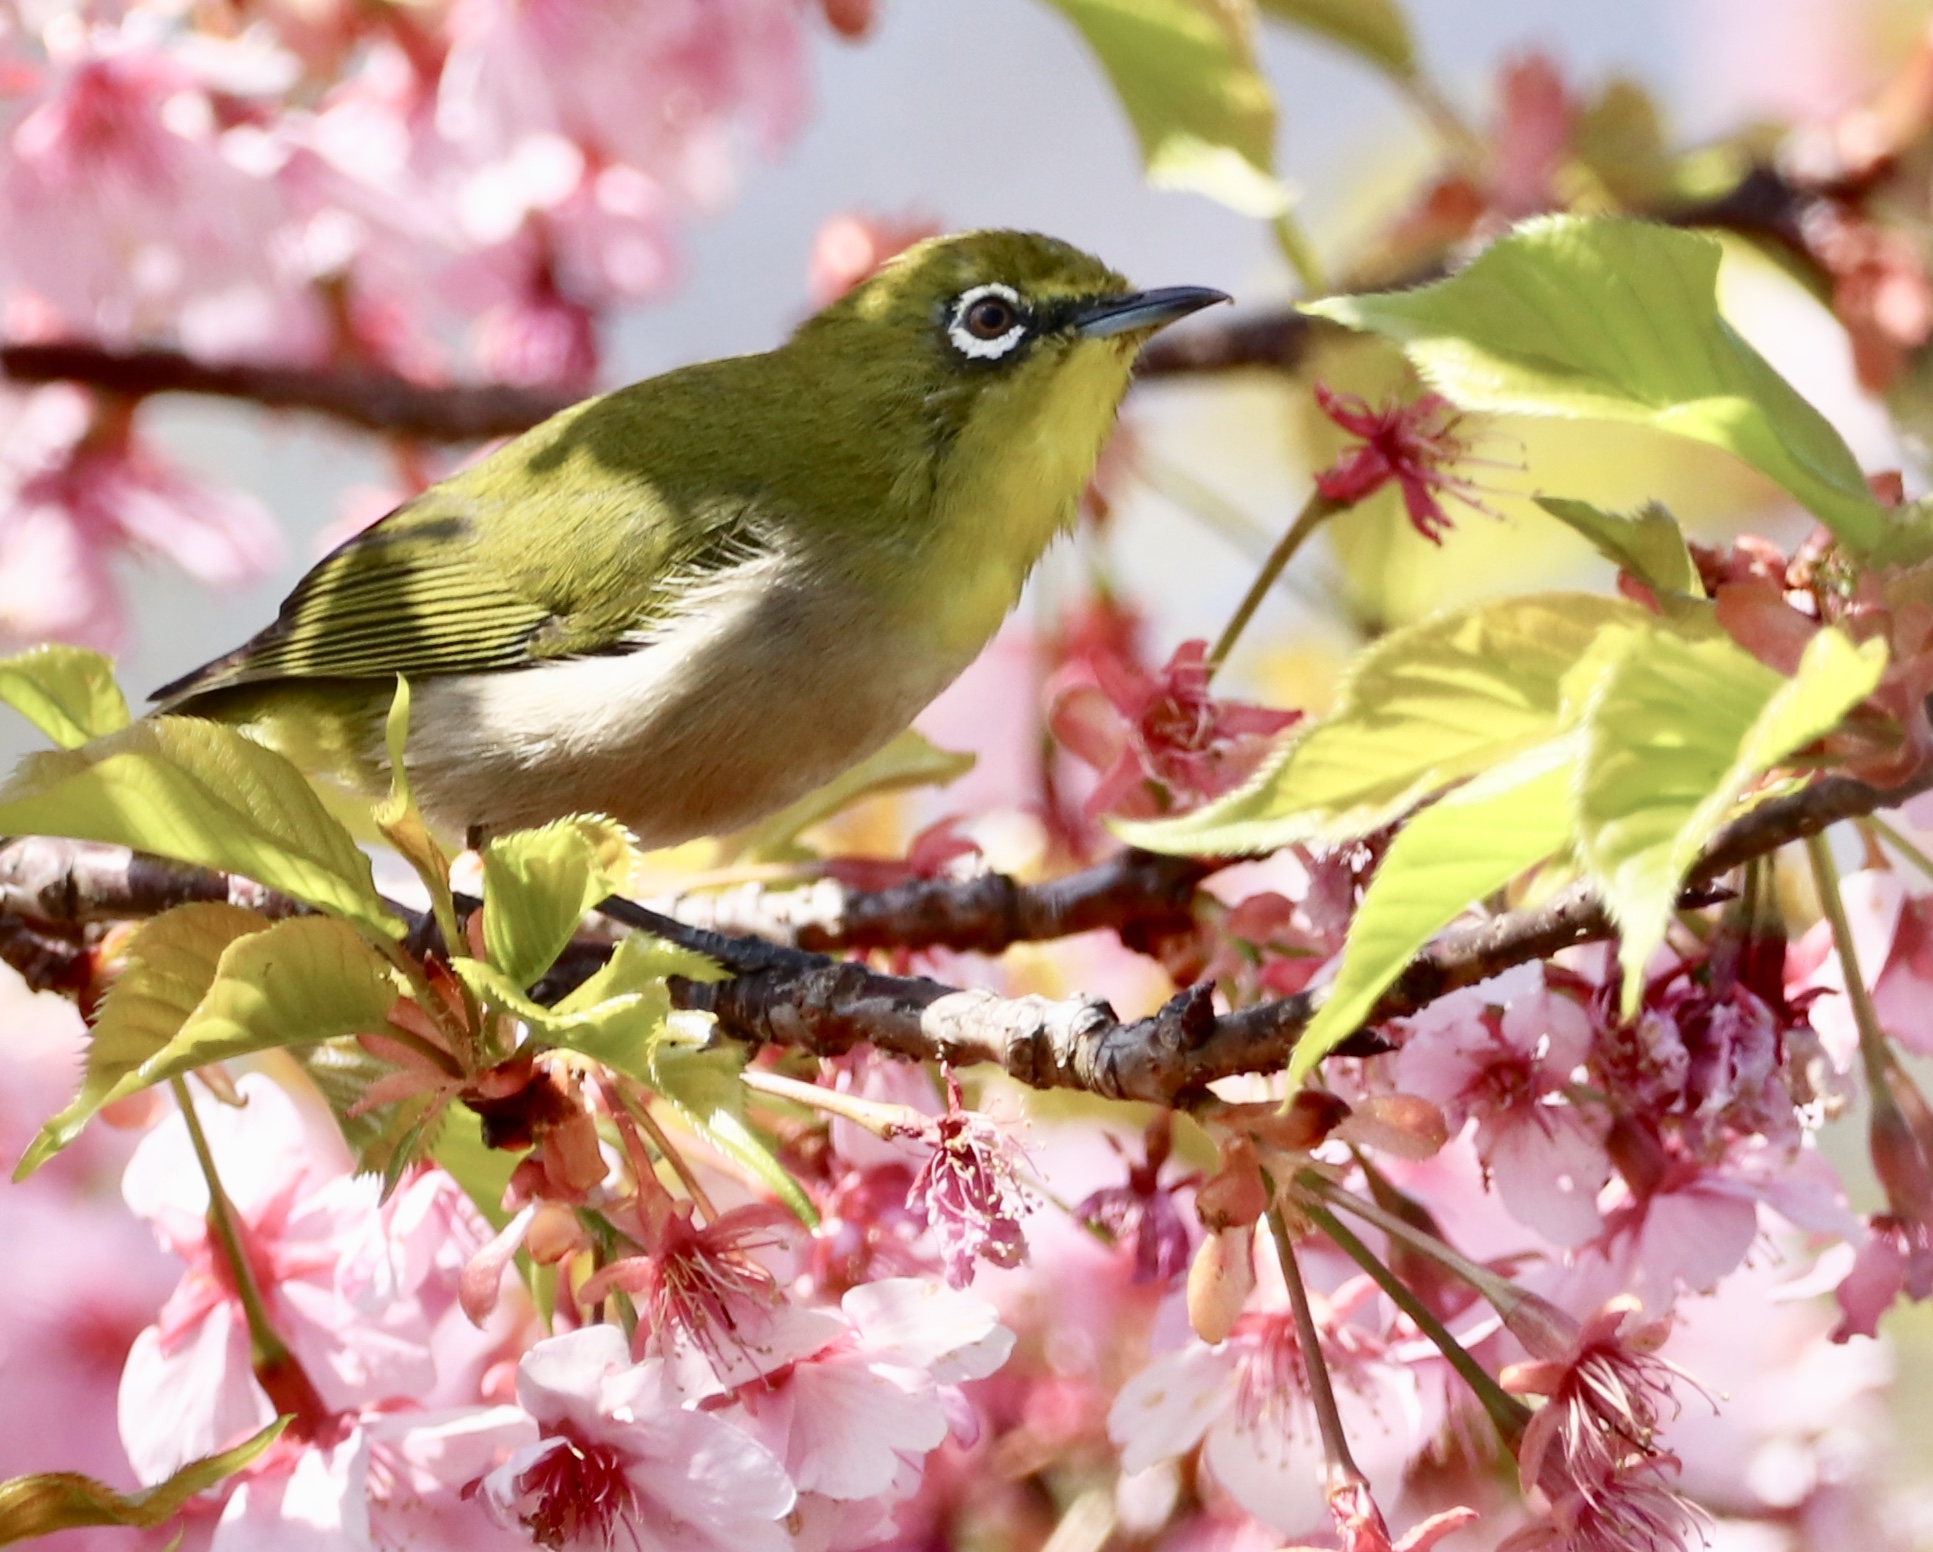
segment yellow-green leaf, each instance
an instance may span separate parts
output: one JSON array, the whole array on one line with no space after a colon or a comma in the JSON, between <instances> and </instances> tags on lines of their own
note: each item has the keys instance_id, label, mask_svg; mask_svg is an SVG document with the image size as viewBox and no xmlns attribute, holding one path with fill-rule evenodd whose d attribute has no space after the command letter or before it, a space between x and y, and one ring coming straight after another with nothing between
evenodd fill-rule
<instances>
[{"instance_id":1,"label":"yellow-green leaf","mask_svg":"<svg viewBox=\"0 0 1933 1552\"><path fill-rule=\"evenodd\" d=\"M1463 408L1485 412L1632 422L1711 444L1730 452L1782 486L1858 554L1870 553L1888 529L1886 512L1869 492L1853 454L1830 424L1724 320L1716 299L1721 247L1708 236L1627 219L1554 216L1528 221L1447 280L1408 291L1326 299L1305 310L1397 341L1429 384Z\"/></svg>"},{"instance_id":2,"label":"yellow-green leaf","mask_svg":"<svg viewBox=\"0 0 1933 1552\"><path fill-rule=\"evenodd\" d=\"M1629 514L1610 512L1580 500L1538 497L1535 504L1588 540L1599 552L1661 596L1675 593L1703 599L1704 588L1679 525L1666 508L1654 501Z\"/></svg>"},{"instance_id":3,"label":"yellow-green leaf","mask_svg":"<svg viewBox=\"0 0 1933 1552\"><path fill-rule=\"evenodd\" d=\"M1080 32L1103 66L1139 140L1147 176L1153 186L1201 193L1247 215L1271 220L1289 209L1289 193L1273 172L1276 107L1271 89L1256 64L1247 9L1233 0L1049 0Z\"/></svg>"},{"instance_id":4,"label":"yellow-green leaf","mask_svg":"<svg viewBox=\"0 0 1933 1552\"><path fill-rule=\"evenodd\" d=\"M212 1063L271 1049L312 1044L349 1035L381 1031L395 998L405 989L386 960L348 923L325 917L297 917L237 940L222 953L214 982L168 1046L119 1083L111 1098Z\"/></svg>"},{"instance_id":5,"label":"yellow-green leaf","mask_svg":"<svg viewBox=\"0 0 1933 1552\"><path fill-rule=\"evenodd\" d=\"M386 797L372 807L372 816L385 838L416 872L430 898L433 915L446 939L455 933L456 917L449 884L449 865L442 848L424 820L411 790L405 758L411 709L411 689L407 677L399 674L385 725L385 743L390 769L390 789Z\"/></svg>"},{"instance_id":6,"label":"yellow-green leaf","mask_svg":"<svg viewBox=\"0 0 1933 1552\"><path fill-rule=\"evenodd\" d=\"M128 706L114 676L112 661L100 653L73 646L46 643L0 661L0 700L14 707L61 748L73 748L129 725Z\"/></svg>"},{"instance_id":7,"label":"yellow-green leaf","mask_svg":"<svg viewBox=\"0 0 1933 1552\"><path fill-rule=\"evenodd\" d=\"M1261 11L1268 16L1310 31L1358 55L1395 78L1404 81L1415 74L1415 46L1407 18L1395 0L1260 0Z\"/></svg>"},{"instance_id":8,"label":"yellow-green leaf","mask_svg":"<svg viewBox=\"0 0 1933 1552\"><path fill-rule=\"evenodd\" d=\"M501 1230L512 1216L504 1208L502 1199L520 1155L508 1150L491 1148L484 1143L480 1116L461 1103L452 1103L432 1151L435 1162L454 1178L492 1227Z\"/></svg>"},{"instance_id":9,"label":"yellow-green leaf","mask_svg":"<svg viewBox=\"0 0 1933 1552\"><path fill-rule=\"evenodd\" d=\"M1114 829L1133 845L1185 854L1259 852L1307 839L1339 840L1374 830L1453 781L1477 774L1561 733L1583 704L1579 675L1599 635L1611 629L1641 627L1652 617L1632 603L1590 595L1557 593L1510 598L1439 616L1395 632L1363 653L1351 668L1334 712L1289 742L1246 787L1201 810L1174 820L1116 824Z\"/></svg>"},{"instance_id":10,"label":"yellow-green leaf","mask_svg":"<svg viewBox=\"0 0 1933 1552\"><path fill-rule=\"evenodd\" d=\"M623 829L611 820L578 816L492 840L483 852L485 945L490 959L514 984L527 986L548 970L570 940L588 909L626 884L633 853Z\"/></svg>"},{"instance_id":11,"label":"yellow-green leaf","mask_svg":"<svg viewBox=\"0 0 1933 1552\"><path fill-rule=\"evenodd\" d=\"M80 1090L69 1106L47 1121L17 1166L15 1178L20 1180L73 1140L93 1114L120 1090L120 1085L169 1045L208 992L225 951L243 937L268 930L270 921L254 912L222 903L193 903L171 909L139 927L126 943L123 969L103 1001L89 1039Z\"/></svg>"},{"instance_id":12,"label":"yellow-green leaf","mask_svg":"<svg viewBox=\"0 0 1933 1552\"><path fill-rule=\"evenodd\" d=\"M1329 1051L1361 1025L1382 995L1431 937L1470 907L1538 862L1567 847L1573 823L1571 788L1580 751L1578 733L1545 744L1476 779L1416 816L1398 833L1366 893L1350 927L1335 981L1317 1014L1296 1043L1289 1070L1291 1081L1298 1084Z\"/></svg>"},{"instance_id":13,"label":"yellow-green leaf","mask_svg":"<svg viewBox=\"0 0 1933 1552\"><path fill-rule=\"evenodd\" d=\"M802 855L796 841L800 833L870 796L918 787L948 785L973 767L975 755L939 749L915 729L907 729L866 760L770 817L730 838L724 855L762 861L793 861Z\"/></svg>"},{"instance_id":14,"label":"yellow-green leaf","mask_svg":"<svg viewBox=\"0 0 1933 1552\"><path fill-rule=\"evenodd\" d=\"M1856 647L1837 629L1822 630L1808 646L1794 678L1787 680L1720 635L1695 639L1661 628L1631 636L1596 688L1586 719L1586 747L1579 787L1579 849L1620 929L1625 1011L1635 1012L1646 961L1662 939L1688 868L1749 784L1828 731L1876 686L1887 661L1882 641Z\"/></svg>"},{"instance_id":15,"label":"yellow-green leaf","mask_svg":"<svg viewBox=\"0 0 1933 1552\"><path fill-rule=\"evenodd\" d=\"M71 1105L47 1123L15 1173L26 1174L67 1143L102 1105L197 1068L263 1050L315 1044L347 1035L380 1030L400 989L387 963L351 925L328 917L302 917L271 924L253 913L215 904L186 905L157 918L131 943L129 970L110 993L90 1049L82 1089Z\"/></svg>"},{"instance_id":16,"label":"yellow-green leaf","mask_svg":"<svg viewBox=\"0 0 1933 1552\"><path fill-rule=\"evenodd\" d=\"M0 1483L0 1545L81 1527L112 1526L146 1529L161 1525L180 1511L190 1498L211 1488L251 1463L279 1436L291 1418L283 1416L230 1450L188 1463L162 1483L140 1494L126 1495L79 1473L58 1472L16 1477Z\"/></svg>"},{"instance_id":17,"label":"yellow-green leaf","mask_svg":"<svg viewBox=\"0 0 1933 1552\"><path fill-rule=\"evenodd\" d=\"M401 936L402 924L389 914L375 888L368 860L293 764L223 724L189 717L151 717L81 748L29 755L0 792L0 833L39 834L112 843L246 877L387 936Z\"/></svg>"}]
</instances>

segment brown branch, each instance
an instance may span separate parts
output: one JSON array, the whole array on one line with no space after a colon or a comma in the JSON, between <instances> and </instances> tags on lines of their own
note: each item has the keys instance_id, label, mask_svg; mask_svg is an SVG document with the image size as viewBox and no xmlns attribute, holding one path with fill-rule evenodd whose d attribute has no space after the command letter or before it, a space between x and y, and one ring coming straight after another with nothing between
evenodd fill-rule
<instances>
[{"instance_id":1,"label":"brown branch","mask_svg":"<svg viewBox=\"0 0 1933 1552\"><path fill-rule=\"evenodd\" d=\"M243 400L266 408L306 410L375 432L446 442L472 441L517 434L582 398L581 394L503 384L425 386L389 373L366 369L208 363L171 348L116 349L81 341L0 344L0 371L15 382L31 384L65 381L132 398L174 392Z\"/></svg>"},{"instance_id":2,"label":"brown branch","mask_svg":"<svg viewBox=\"0 0 1933 1552\"><path fill-rule=\"evenodd\" d=\"M806 887L778 890L755 885L648 901L655 909L690 925L830 954L885 948L916 950L939 948L996 955L1016 943L1048 941L1098 929L1113 929L1134 943L1193 928L1196 887L1227 861L1172 857L1131 849L1084 871L1041 884L1024 885L1001 873L987 873L967 880L916 879L875 891L854 890L828 878Z\"/></svg>"},{"instance_id":3,"label":"brown branch","mask_svg":"<svg viewBox=\"0 0 1933 1552\"><path fill-rule=\"evenodd\" d=\"M1177 1104L1221 1076L1279 1070L1321 1001L1308 993L1217 1016L1207 986L1190 987L1149 1018L1124 1022L1100 999L1007 998L918 978L891 976L792 946L726 936L617 901L627 920L710 954L737 974L714 985L674 981L678 1004L713 1012L726 1032L743 1040L832 1056L863 1042L908 1059L993 1063L1031 1087L1072 1087L1118 1099ZM103 919L145 914L188 899L227 899L285 912L295 907L244 881L72 841L17 840L0 849L0 956L13 963L18 942L38 951L61 931ZM1571 945L1614 937L1615 926L1587 883L1579 881L1539 905L1448 931L1427 945L1373 1010L1369 1025L1413 1013L1441 996ZM1722 828L1687 877L1695 891L1738 864L1853 817L1897 804L1933 786L1931 769L1904 786L1882 789L1845 777L1827 777L1795 793L1767 800ZM1047 927L1079 921L1098 926L1099 900L1145 903L1151 896L1125 880L1153 878L1180 891L1187 873L1181 864L1128 858L1020 895L1031 903L1003 919ZM935 902L946 889L969 891L972 884L921 886L917 911L868 900L857 914L918 925L947 918ZM608 952L608 943L585 942L574 952L593 959ZM1381 1045L1360 1036L1344 1052L1368 1055ZM978 932L988 925L959 906Z\"/></svg>"}]
</instances>

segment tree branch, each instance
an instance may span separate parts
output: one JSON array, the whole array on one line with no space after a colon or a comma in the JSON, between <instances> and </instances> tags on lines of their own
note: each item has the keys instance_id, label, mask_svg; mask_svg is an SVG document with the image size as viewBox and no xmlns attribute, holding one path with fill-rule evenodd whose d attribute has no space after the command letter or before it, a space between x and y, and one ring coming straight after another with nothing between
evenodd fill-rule
<instances>
[{"instance_id":1,"label":"tree branch","mask_svg":"<svg viewBox=\"0 0 1933 1552\"><path fill-rule=\"evenodd\" d=\"M128 397L177 392L236 399L268 408L306 410L375 432L443 442L471 441L518 434L581 398L583 394L502 384L425 386L389 373L366 369L206 363L177 350L156 347L112 348L83 341L0 344L0 371L16 383L31 384L65 381Z\"/></svg>"},{"instance_id":2,"label":"tree branch","mask_svg":"<svg viewBox=\"0 0 1933 1552\"><path fill-rule=\"evenodd\" d=\"M1005 998L925 979L886 975L789 944L726 935L619 900L605 909L630 924L709 954L735 974L720 983L673 982L678 1005L713 1012L729 1035L831 1056L863 1042L908 1059L993 1063L1031 1087L1073 1087L1113 1098L1174 1104L1223 1076L1279 1070L1321 1001L1310 992L1217 1016L1207 986L1188 988L1149 1018L1124 1022L1100 999ZM62 951L89 923L146 915L189 900L228 900L281 915L300 908L244 880L85 843L29 838L0 846L0 956L40 985L61 985ZM852 926L820 923L827 942L887 944L886 923L896 923L927 947L945 940L938 924L958 922L976 948L1108 925L1109 910L1125 921L1148 921L1152 901L1170 911L1214 864L1130 854L1082 874L1041 886L929 883L848 895ZM1367 1025L1416 1012L1443 995L1571 945L1613 937L1615 927L1588 884L1580 880L1533 909L1510 912L1446 932L1427 945L1375 1007ZM1933 786L1931 768L1903 786L1883 789L1839 775L1762 803L1722 828L1687 876L1695 891L1736 865L1847 819L1897 804ZM571 984L610 951L608 942L586 937L561 961L559 986ZM1383 1046L1372 1036L1359 1035L1343 1054L1371 1054ZM971 902L990 895L1001 903L989 913Z\"/></svg>"}]
</instances>

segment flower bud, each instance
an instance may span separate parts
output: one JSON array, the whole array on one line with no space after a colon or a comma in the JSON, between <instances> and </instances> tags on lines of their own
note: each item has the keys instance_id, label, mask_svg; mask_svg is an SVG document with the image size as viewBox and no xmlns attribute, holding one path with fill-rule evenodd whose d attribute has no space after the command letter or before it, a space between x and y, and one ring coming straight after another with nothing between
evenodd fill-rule
<instances>
[{"instance_id":1,"label":"flower bud","mask_svg":"<svg viewBox=\"0 0 1933 1552\"><path fill-rule=\"evenodd\" d=\"M1245 1136L1228 1140L1221 1150L1221 1168L1197 1190L1196 1209L1202 1224L1214 1234L1234 1228L1250 1228L1269 1206L1269 1196L1253 1146Z\"/></svg>"},{"instance_id":2,"label":"flower bud","mask_svg":"<svg viewBox=\"0 0 1933 1552\"><path fill-rule=\"evenodd\" d=\"M1432 1158L1448 1141L1449 1129L1441 1108L1429 1100L1411 1093L1374 1094L1363 1099L1334 1127L1334 1134L1344 1140L1410 1161Z\"/></svg>"},{"instance_id":3,"label":"flower bud","mask_svg":"<svg viewBox=\"0 0 1933 1552\"><path fill-rule=\"evenodd\" d=\"M1242 1310L1254 1284L1252 1261L1252 1227L1227 1228L1204 1239L1190 1267L1187 1292L1187 1307L1191 1327L1204 1342L1214 1346L1227 1338Z\"/></svg>"}]
</instances>

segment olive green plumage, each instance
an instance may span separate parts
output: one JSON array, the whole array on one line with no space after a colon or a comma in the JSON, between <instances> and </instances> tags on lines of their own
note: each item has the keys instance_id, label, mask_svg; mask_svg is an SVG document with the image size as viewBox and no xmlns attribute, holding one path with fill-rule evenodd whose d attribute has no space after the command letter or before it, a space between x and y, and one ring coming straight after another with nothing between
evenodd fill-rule
<instances>
[{"instance_id":1,"label":"olive green plumage","mask_svg":"<svg viewBox=\"0 0 1933 1552\"><path fill-rule=\"evenodd\" d=\"M497 832L580 811L610 812L655 846L741 826L791 801L882 745L967 664L998 626L1044 547L1068 522L1114 416L1137 347L1154 328L1217 297L1208 291L1132 293L1121 277L1068 245L1029 234L989 231L920 244L812 319L775 351L676 370L572 407L409 502L325 558L297 585L275 622L243 646L156 693L164 711L231 720L316 771L373 791L385 780L382 723L399 673L413 684L408 767L425 810L447 826Z\"/></svg>"}]
</instances>

